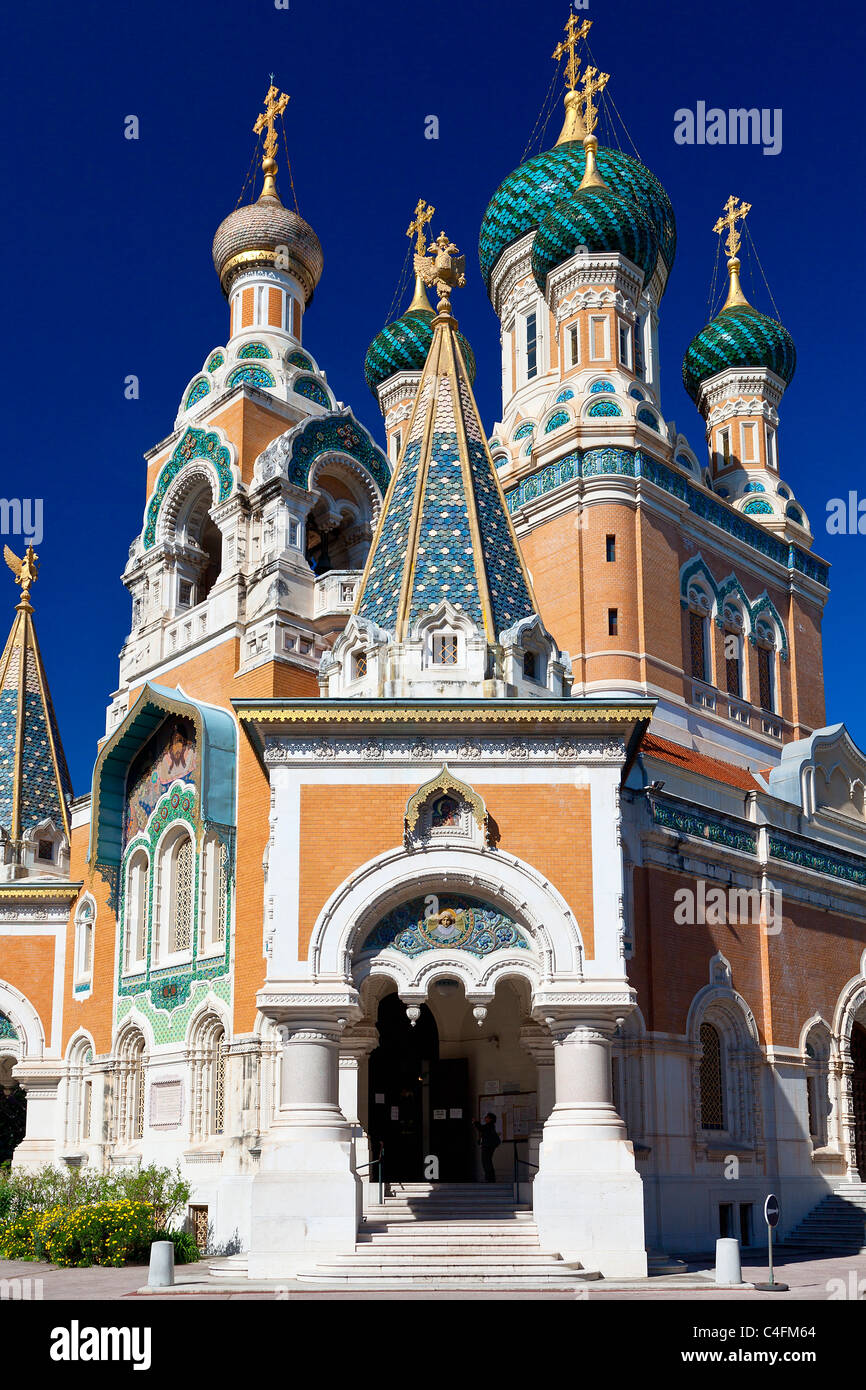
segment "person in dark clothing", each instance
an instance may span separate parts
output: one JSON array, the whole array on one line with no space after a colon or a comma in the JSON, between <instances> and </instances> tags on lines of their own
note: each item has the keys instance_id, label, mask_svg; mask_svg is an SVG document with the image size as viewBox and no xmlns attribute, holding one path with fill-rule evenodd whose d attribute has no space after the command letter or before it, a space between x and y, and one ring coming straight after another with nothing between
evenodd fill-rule
<instances>
[{"instance_id":1,"label":"person in dark clothing","mask_svg":"<svg viewBox=\"0 0 866 1390\"><path fill-rule=\"evenodd\" d=\"M474 1121L475 1126L478 1133L481 1150L482 1165L486 1182L492 1183L496 1181L493 1159L494 1152L501 1142L496 1129L496 1116L492 1113L487 1113L484 1118L484 1122Z\"/></svg>"}]
</instances>

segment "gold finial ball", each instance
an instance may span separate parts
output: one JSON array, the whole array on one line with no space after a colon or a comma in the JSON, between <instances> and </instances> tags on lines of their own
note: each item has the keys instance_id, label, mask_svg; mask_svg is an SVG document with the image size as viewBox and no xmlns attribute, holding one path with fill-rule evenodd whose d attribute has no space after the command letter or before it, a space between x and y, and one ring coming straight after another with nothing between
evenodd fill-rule
<instances>
[{"instance_id":1,"label":"gold finial ball","mask_svg":"<svg viewBox=\"0 0 866 1390\"><path fill-rule=\"evenodd\" d=\"M272 158L266 158L262 162L262 172L266 175L275 175L277 170L277 162Z\"/></svg>"}]
</instances>

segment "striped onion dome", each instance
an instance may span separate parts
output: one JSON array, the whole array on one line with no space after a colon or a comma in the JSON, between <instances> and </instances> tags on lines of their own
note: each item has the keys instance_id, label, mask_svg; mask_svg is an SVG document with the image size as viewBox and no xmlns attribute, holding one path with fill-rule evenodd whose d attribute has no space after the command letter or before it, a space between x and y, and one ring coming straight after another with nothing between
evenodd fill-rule
<instances>
[{"instance_id":1,"label":"striped onion dome","mask_svg":"<svg viewBox=\"0 0 866 1390\"><path fill-rule=\"evenodd\" d=\"M619 252L642 269L646 281L650 278L657 262L659 249L658 238L650 218L632 199L607 188L590 186L556 204L540 222L532 247L532 273L541 291L545 292L548 273L571 258L579 244L594 253Z\"/></svg>"},{"instance_id":2,"label":"striped onion dome","mask_svg":"<svg viewBox=\"0 0 866 1390\"><path fill-rule=\"evenodd\" d=\"M432 309L417 308L412 306L400 317L386 326L376 335L367 352L364 366L365 378L374 395L381 384L400 371L422 371L434 337L433 321L435 316ZM454 332L463 355L470 384L475 381L476 363L472 348L463 334Z\"/></svg>"},{"instance_id":3,"label":"striped onion dome","mask_svg":"<svg viewBox=\"0 0 866 1390\"><path fill-rule=\"evenodd\" d=\"M582 140L567 140L529 159L507 177L493 195L485 213L479 239L479 256L483 278L489 291L493 269L502 253L528 232L536 228L562 201L576 198L585 172L586 156ZM598 170L609 190L639 205L650 221L657 237L659 258L667 275L673 264L676 248L676 227L673 209L665 189L655 175L637 160L617 150L599 146L596 155Z\"/></svg>"},{"instance_id":4,"label":"striped onion dome","mask_svg":"<svg viewBox=\"0 0 866 1390\"><path fill-rule=\"evenodd\" d=\"M764 367L772 371L788 385L792 379L796 368L796 350L792 338L782 324L764 315L747 304L739 304L725 309L696 335L686 352L683 364L683 381L688 394L697 402L702 384L725 369Z\"/></svg>"},{"instance_id":5,"label":"striped onion dome","mask_svg":"<svg viewBox=\"0 0 866 1390\"><path fill-rule=\"evenodd\" d=\"M306 303L310 302L323 270L323 256L320 242L313 228L294 210L284 207L278 197L262 195L257 202L237 208L218 226L213 243L213 261L224 292L228 296L233 280L246 270L260 266L275 265L279 253L280 265L294 275L303 289Z\"/></svg>"}]
</instances>

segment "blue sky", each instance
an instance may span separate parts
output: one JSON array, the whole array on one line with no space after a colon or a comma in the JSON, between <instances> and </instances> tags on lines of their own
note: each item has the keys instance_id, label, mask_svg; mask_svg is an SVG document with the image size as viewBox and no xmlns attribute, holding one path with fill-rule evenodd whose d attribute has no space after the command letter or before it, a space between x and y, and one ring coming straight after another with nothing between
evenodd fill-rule
<instances>
[{"instance_id":1,"label":"blue sky","mask_svg":"<svg viewBox=\"0 0 866 1390\"><path fill-rule=\"evenodd\" d=\"M227 311L209 258L213 231L238 200L256 142L251 130L271 73L291 96L286 126L299 205L324 244L325 272L305 325L306 340L338 396L381 438L381 418L363 379L363 353L388 312L406 252L405 227L419 195L436 204L436 220L467 253L468 283L455 304L478 361L477 399L488 426L500 413L498 327L477 269L477 237L486 202L503 177L520 162L552 79L551 55L569 11L563 0L442 7L293 0L281 11L269 0L62 6L13 6L4 18L7 70L2 87L4 321L3 497L44 498L42 575L34 594L37 624L76 792L85 792L129 621L129 598L118 579L145 505L143 452L171 431L182 390L212 347L227 338ZM663 180L678 216L679 252L661 312L662 406L702 456L703 425L680 382L681 355L705 320L716 247L711 227L731 191L754 204L749 226L783 321L798 344L798 371L782 405L780 470L811 516L817 552L832 563L832 592L824 622L828 723L843 720L866 748L866 714L857 695L866 677L866 654L858 637L866 538L825 533L827 501L866 486L860 446L861 246L847 244L865 222L862 118L854 103L862 85L863 13L852 4L818 9L801 1L707 5L590 0L591 48L642 160ZM703 100L708 106L782 108L782 152L766 157L758 146L682 146L674 142L674 112ZM758 272L753 285L747 268L743 287L760 309L772 310ZM139 401L124 400L123 379L132 372L142 381ZM561 110L558 96L543 147L556 141ZM139 117L140 140L123 139L124 117ZM425 116L439 117L439 140L424 139ZM11 623L16 591L6 576L7 620Z\"/></svg>"}]
</instances>

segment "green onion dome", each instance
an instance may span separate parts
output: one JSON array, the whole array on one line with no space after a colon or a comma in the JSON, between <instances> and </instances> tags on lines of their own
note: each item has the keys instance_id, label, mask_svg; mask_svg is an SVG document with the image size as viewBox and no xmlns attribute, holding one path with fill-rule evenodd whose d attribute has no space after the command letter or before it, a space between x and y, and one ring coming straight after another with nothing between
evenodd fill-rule
<instances>
[{"instance_id":1,"label":"green onion dome","mask_svg":"<svg viewBox=\"0 0 866 1390\"><path fill-rule=\"evenodd\" d=\"M658 239L652 223L641 207L630 199L603 187L587 187L571 198L562 199L541 221L532 246L532 273L540 289L544 293L549 272L570 259L579 244L596 253L619 252L644 271L645 280L649 280L657 263L659 248Z\"/></svg>"},{"instance_id":2,"label":"green onion dome","mask_svg":"<svg viewBox=\"0 0 866 1390\"><path fill-rule=\"evenodd\" d=\"M790 334L780 323L762 314L746 302L722 309L718 316L695 336L686 353L683 364L683 379L686 390L696 403L703 383L728 368L767 367L789 385L796 369L796 349Z\"/></svg>"},{"instance_id":3,"label":"green onion dome","mask_svg":"<svg viewBox=\"0 0 866 1390\"><path fill-rule=\"evenodd\" d=\"M379 385L400 371L421 371L426 361L434 335L433 321L435 316L432 309L410 307L403 315L383 328L374 339L367 352L364 366L365 378L374 396ZM470 383L475 382L476 364L472 348L462 333L456 333L464 359Z\"/></svg>"},{"instance_id":4,"label":"green onion dome","mask_svg":"<svg viewBox=\"0 0 866 1390\"><path fill-rule=\"evenodd\" d=\"M582 140L568 140L526 161L507 177L493 195L485 213L479 239L479 253L482 275L489 292L492 272L501 254L512 244L543 221L562 202L576 198L586 169L586 154ZM676 247L676 229L673 209L667 194L658 179L638 161L619 151L599 146L597 153L598 170L609 190L638 205L649 219L657 238L660 258L668 273L673 265Z\"/></svg>"}]
</instances>

